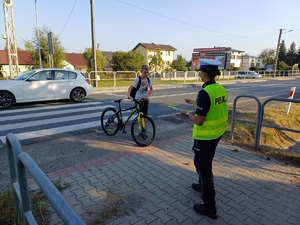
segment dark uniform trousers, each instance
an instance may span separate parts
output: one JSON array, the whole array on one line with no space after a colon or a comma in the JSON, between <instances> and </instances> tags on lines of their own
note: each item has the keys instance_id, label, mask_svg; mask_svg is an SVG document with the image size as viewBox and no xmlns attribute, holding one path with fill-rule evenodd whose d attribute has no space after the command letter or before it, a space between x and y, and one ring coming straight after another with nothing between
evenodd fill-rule
<instances>
[{"instance_id":1,"label":"dark uniform trousers","mask_svg":"<svg viewBox=\"0 0 300 225\"><path fill-rule=\"evenodd\" d=\"M197 172L199 176L199 182L202 186L202 197L204 204L208 206L209 207L215 207L216 202L215 201L215 193L213 177L212 168L212 163L215 153L216 148L222 136L218 138L213 140L194 140L194 144L193 149L195 154L194 159L194 164Z\"/></svg>"}]
</instances>

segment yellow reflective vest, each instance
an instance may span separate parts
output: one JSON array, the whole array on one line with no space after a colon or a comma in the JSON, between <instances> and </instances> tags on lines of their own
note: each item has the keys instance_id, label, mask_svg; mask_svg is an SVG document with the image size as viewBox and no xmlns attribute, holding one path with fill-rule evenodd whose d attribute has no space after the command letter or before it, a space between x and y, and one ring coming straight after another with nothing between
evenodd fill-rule
<instances>
[{"instance_id":1,"label":"yellow reflective vest","mask_svg":"<svg viewBox=\"0 0 300 225\"><path fill-rule=\"evenodd\" d=\"M212 140L217 138L224 134L226 130L227 123L228 119L228 107L227 103L228 99L228 95L224 87L217 83L207 85L204 89L208 94L210 98L210 104L211 102L210 108L205 118L204 124L201 126L194 124L192 138L198 140ZM197 105L195 105L196 110ZM197 116L197 114L194 115Z\"/></svg>"}]
</instances>

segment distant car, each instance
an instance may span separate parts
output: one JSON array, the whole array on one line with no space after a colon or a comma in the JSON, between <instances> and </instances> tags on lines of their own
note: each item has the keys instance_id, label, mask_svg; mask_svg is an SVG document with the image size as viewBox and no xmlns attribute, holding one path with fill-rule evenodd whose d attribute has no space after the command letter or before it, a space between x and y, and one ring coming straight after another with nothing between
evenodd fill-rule
<instances>
[{"instance_id":1,"label":"distant car","mask_svg":"<svg viewBox=\"0 0 300 225\"><path fill-rule=\"evenodd\" d=\"M9 107L16 103L20 103L42 101L65 99L70 99L76 102L81 102L84 98L92 93L92 87L88 78L84 74L79 71L74 70L47 68L49 69L36 69L28 71L24 73L12 80L0 80L0 109L4 109Z\"/></svg>"},{"instance_id":2,"label":"distant car","mask_svg":"<svg viewBox=\"0 0 300 225\"><path fill-rule=\"evenodd\" d=\"M255 79L262 78L262 75L257 73L254 71L237 71L236 75L233 76L237 79Z\"/></svg>"}]
</instances>

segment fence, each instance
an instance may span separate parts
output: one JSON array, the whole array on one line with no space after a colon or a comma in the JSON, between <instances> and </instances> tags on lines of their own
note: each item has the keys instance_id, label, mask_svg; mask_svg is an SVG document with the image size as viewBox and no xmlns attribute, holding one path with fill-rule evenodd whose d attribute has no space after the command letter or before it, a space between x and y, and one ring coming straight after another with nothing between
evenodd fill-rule
<instances>
[{"instance_id":1,"label":"fence","mask_svg":"<svg viewBox=\"0 0 300 225\"><path fill-rule=\"evenodd\" d=\"M117 72L109 71L91 71L88 75L91 81L93 87L105 86L110 87L123 86L119 84L126 82L131 82L141 73L134 71L115 71ZM164 82L168 82L172 83L174 81L186 83L187 82L199 82L199 72L195 71L186 71L188 72L181 71L169 72L165 71L159 72L150 71L149 74L152 80L153 84L159 81ZM260 74L265 78L283 77L288 76L288 77L295 76L300 76L300 71L265 71ZM237 71L221 71L221 74L215 79L219 81L235 79L236 77ZM126 84L125 86L130 85Z\"/></svg>"},{"instance_id":2,"label":"fence","mask_svg":"<svg viewBox=\"0 0 300 225\"><path fill-rule=\"evenodd\" d=\"M233 140L234 134L234 129L235 121L242 121L248 123L256 124L255 128L254 137L254 146L258 149L260 146L261 130L263 126L267 127L276 128L274 129L284 130L297 133L300 133L300 130L298 130L267 124L263 123L264 111L265 106L268 102L273 101L292 102L296 103L300 103L300 100L296 99L281 98L277 98L273 97L266 100L261 104L258 98L252 95L239 95L234 99L232 113L231 128L230 135L230 139ZM252 121L246 120L240 118L236 118L236 106L237 100L242 97L251 98L252 98L257 101L258 108L256 116L256 122Z\"/></svg>"},{"instance_id":3,"label":"fence","mask_svg":"<svg viewBox=\"0 0 300 225\"><path fill-rule=\"evenodd\" d=\"M30 156L26 153L22 151L20 144L15 135L9 133L6 137L6 142L8 159L10 174L11 182L13 191L14 205L16 212L17 217L20 218L23 214L24 225L38 225L32 213L31 207L29 190L27 181L26 170L29 172L40 188L60 217L65 224L72 225L82 225L86 224L73 210L69 205L61 194L54 185L36 164ZM20 209L23 209L21 214Z\"/></svg>"},{"instance_id":4,"label":"fence","mask_svg":"<svg viewBox=\"0 0 300 225\"><path fill-rule=\"evenodd\" d=\"M92 86L95 87L103 86L102 82L105 83L105 86L112 86L116 87L119 84L123 82L132 82L136 77L140 75L140 72L132 71L115 71L117 72L109 71L92 71L87 75L91 81ZM191 71L183 72L185 71L165 72L157 72L149 71L149 75L152 80L153 84L159 81L166 82L178 81L183 83L190 82L199 82L199 72L195 71ZM219 80L225 79L229 80L234 78L231 71L227 71L217 78Z\"/></svg>"}]
</instances>

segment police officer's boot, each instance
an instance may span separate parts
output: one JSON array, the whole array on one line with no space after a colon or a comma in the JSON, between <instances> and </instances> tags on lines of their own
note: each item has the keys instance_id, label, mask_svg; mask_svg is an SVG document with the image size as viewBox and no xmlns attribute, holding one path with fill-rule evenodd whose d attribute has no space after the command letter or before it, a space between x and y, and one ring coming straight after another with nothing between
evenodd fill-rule
<instances>
[{"instance_id":1,"label":"police officer's boot","mask_svg":"<svg viewBox=\"0 0 300 225\"><path fill-rule=\"evenodd\" d=\"M204 200L206 199L202 196L201 196L203 200L204 204L194 204L193 209L199 214L208 216L209 218L216 219L217 217L217 213L216 209L215 202L214 200L210 201L211 202Z\"/></svg>"}]
</instances>

